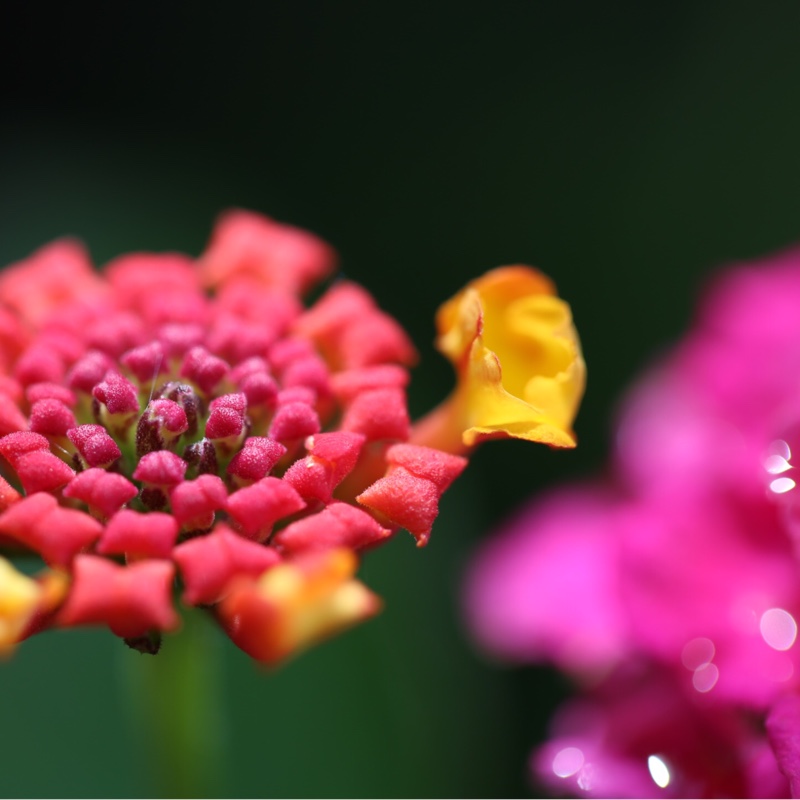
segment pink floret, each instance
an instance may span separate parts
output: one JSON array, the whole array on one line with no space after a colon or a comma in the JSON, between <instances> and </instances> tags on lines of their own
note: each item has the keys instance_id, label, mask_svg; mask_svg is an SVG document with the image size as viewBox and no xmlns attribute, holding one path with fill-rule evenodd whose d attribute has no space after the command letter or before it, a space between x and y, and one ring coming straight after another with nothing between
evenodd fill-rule
<instances>
[{"instance_id":1,"label":"pink floret","mask_svg":"<svg viewBox=\"0 0 800 800\"><path fill-rule=\"evenodd\" d=\"M97 351L90 351L72 366L67 375L67 383L70 389L90 395L95 386L101 382L113 366L113 361L104 353Z\"/></svg>"},{"instance_id":2,"label":"pink floret","mask_svg":"<svg viewBox=\"0 0 800 800\"><path fill-rule=\"evenodd\" d=\"M268 537L275 522L305 508L305 502L290 484L277 478L266 477L250 486L236 491L228 497L227 506L228 513L238 524L242 531L248 538L262 540Z\"/></svg>"},{"instance_id":3,"label":"pink floret","mask_svg":"<svg viewBox=\"0 0 800 800\"><path fill-rule=\"evenodd\" d=\"M318 513L292 523L275 535L272 543L278 550L287 554L295 554L307 551L343 547L359 549L375 544L390 536L391 531L383 527L370 515L364 511L346 503L333 502Z\"/></svg>"},{"instance_id":4,"label":"pink floret","mask_svg":"<svg viewBox=\"0 0 800 800\"><path fill-rule=\"evenodd\" d=\"M247 397L242 393L229 393L218 397L211 401L208 408L212 411L223 408L231 409L237 412L240 416L244 415L247 409Z\"/></svg>"},{"instance_id":5,"label":"pink floret","mask_svg":"<svg viewBox=\"0 0 800 800\"><path fill-rule=\"evenodd\" d=\"M265 358L258 356L252 356L243 360L234 367L229 374L230 380L238 386L241 381L248 375L260 373L269 373L269 367Z\"/></svg>"},{"instance_id":6,"label":"pink floret","mask_svg":"<svg viewBox=\"0 0 800 800\"><path fill-rule=\"evenodd\" d=\"M340 400L346 403L351 402L355 397L363 392L376 389L397 388L403 389L407 386L409 379L408 371L401 366L390 364L345 370L331 376L331 384L334 392Z\"/></svg>"},{"instance_id":7,"label":"pink floret","mask_svg":"<svg viewBox=\"0 0 800 800\"><path fill-rule=\"evenodd\" d=\"M205 332L202 326L190 323L168 323L160 326L158 333L158 340L164 351L167 358L172 359L183 358L189 350L202 344L205 340Z\"/></svg>"},{"instance_id":8,"label":"pink floret","mask_svg":"<svg viewBox=\"0 0 800 800\"><path fill-rule=\"evenodd\" d=\"M325 242L308 232L247 211L236 210L227 212L219 218L207 250L201 258L201 265L206 282L212 286L238 276L248 277L267 285L279 287L293 293L302 293L331 270L336 260L335 253Z\"/></svg>"},{"instance_id":9,"label":"pink floret","mask_svg":"<svg viewBox=\"0 0 800 800\"><path fill-rule=\"evenodd\" d=\"M283 442L301 439L319 432L321 428L319 417L313 407L305 403L299 402L290 402L285 405L279 406L270 425L269 436Z\"/></svg>"},{"instance_id":10,"label":"pink floret","mask_svg":"<svg viewBox=\"0 0 800 800\"><path fill-rule=\"evenodd\" d=\"M106 555L125 555L129 558L170 558L179 530L178 522L172 515L153 511L143 514L124 509L114 515L108 522L97 546L97 552Z\"/></svg>"},{"instance_id":11,"label":"pink floret","mask_svg":"<svg viewBox=\"0 0 800 800\"><path fill-rule=\"evenodd\" d=\"M65 489L63 493L65 497L77 499L87 504L93 512L104 518L108 518L118 511L126 503L132 500L138 493L137 487L122 475L108 472L100 468L90 468L76 475Z\"/></svg>"},{"instance_id":12,"label":"pink floret","mask_svg":"<svg viewBox=\"0 0 800 800\"><path fill-rule=\"evenodd\" d=\"M205 348L197 346L187 352L180 370L180 375L192 381L203 393L208 394L219 384L229 371L229 365L223 360L211 354Z\"/></svg>"},{"instance_id":13,"label":"pink floret","mask_svg":"<svg viewBox=\"0 0 800 800\"><path fill-rule=\"evenodd\" d=\"M250 372L240 379L238 386L247 399L247 403L250 408L261 406L271 410L277 405L278 386L274 378L265 371L263 372Z\"/></svg>"},{"instance_id":14,"label":"pink floret","mask_svg":"<svg viewBox=\"0 0 800 800\"><path fill-rule=\"evenodd\" d=\"M110 317L103 317L89 328L86 337L89 346L107 354L116 360L125 352L141 344L147 335L146 328L142 320L136 315L126 312L122 312Z\"/></svg>"},{"instance_id":15,"label":"pink floret","mask_svg":"<svg viewBox=\"0 0 800 800\"><path fill-rule=\"evenodd\" d=\"M121 456L121 451L116 443L103 426L95 424L84 424L67 431L67 435L89 467L95 467L108 466Z\"/></svg>"},{"instance_id":16,"label":"pink floret","mask_svg":"<svg viewBox=\"0 0 800 800\"><path fill-rule=\"evenodd\" d=\"M228 474L247 481L255 481L265 477L273 468L287 451L285 447L275 440L264 437L249 437L240 451L234 456L227 469Z\"/></svg>"},{"instance_id":17,"label":"pink floret","mask_svg":"<svg viewBox=\"0 0 800 800\"><path fill-rule=\"evenodd\" d=\"M336 487L356 465L364 442L364 437L356 433L338 431L327 433L322 433L309 437L305 442L310 455L304 459L297 461L289 467L284 477L306 500L315 500L325 503L329 502Z\"/></svg>"},{"instance_id":18,"label":"pink floret","mask_svg":"<svg viewBox=\"0 0 800 800\"><path fill-rule=\"evenodd\" d=\"M326 504L331 500L334 487L333 472L332 465L311 455L292 464L285 473L283 479L288 483L307 501L315 500Z\"/></svg>"},{"instance_id":19,"label":"pink floret","mask_svg":"<svg viewBox=\"0 0 800 800\"><path fill-rule=\"evenodd\" d=\"M396 444L389 448L386 454L387 464L403 467L411 473L434 483L440 493L444 493L466 467L468 462L466 458L454 455L438 450L426 447L409 444Z\"/></svg>"},{"instance_id":20,"label":"pink floret","mask_svg":"<svg viewBox=\"0 0 800 800\"><path fill-rule=\"evenodd\" d=\"M71 409L58 399L43 399L35 402L32 406L30 416L30 426L32 431L51 436L58 437L66 436L68 430L76 427L75 417Z\"/></svg>"},{"instance_id":21,"label":"pink floret","mask_svg":"<svg viewBox=\"0 0 800 800\"><path fill-rule=\"evenodd\" d=\"M145 416L151 421L157 421L164 430L176 435L184 433L188 430L188 421L187 416L183 408L177 403L168 399L157 399L150 402L145 411Z\"/></svg>"},{"instance_id":22,"label":"pink floret","mask_svg":"<svg viewBox=\"0 0 800 800\"><path fill-rule=\"evenodd\" d=\"M315 355L315 349L313 345L305 339L299 338L286 338L277 342L270 348L269 355L269 362L272 367L278 374L282 374L292 363Z\"/></svg>"},{"instance_id":23,"label":"pink floret","mask_svg":"<svg viewBox=\"0 0 800 800\"><path fill-rule=\"evenodd\" d=\"M145 454L140 460L132 476L134 480L160 487L174 487L183 480L187 467L186 462L170 451L160 450Z\"/></svg>"},{"instance_id":24,"label":"pink floret","mask_svg":"<svg viewBox=\"0 0 800 800\"><path fill-rule=\"evenodd\" d=\"M170 501L174 517L182 525L193 522L198 522L197 527L206 527L203 523L207 522L209 527L213 520L214 512L225 508L227 501L227 491L223 482L217 475L201 475L194 480L184 481L174 488L170 495Z\"/></svg>"},{"instance_id":25,"label":"pink floret","mask_svg":"<svg viewBox=\"0 0 800 800\"><path fill-rule=\"evenodd\" d=\"M63 379L65 372L64 360L58 352L42 344L35 344L24 352L15 365L13 372L14 377L21 385L26 386L36 383L45 382L58 382Z\"/></svg>"},{"instance_id":26,"label":"pink floret","mask_svg":"<svg viewBox=\"0 0 800 800\"><path fill-rule=\"evenodd\" d=\"M93 388L92 395L108 408L109 413L113 415L122 414L133 414L139 412L139 404L137 391L135 386L121 375L115 372L109 372L103 380Z\"/></svg>"},{"instance_id":27,"label":"pink floret","mask_svg":"<svg viewBox=\"0 0 800 800\"><path fill-rule=\"evenodd\" d=\"M237 437L243 434L245 426L243 415L234 409L226 407L212 409L207 422L205 430L206 437L211 440L228 439Z\"/></svg>"},{"instance_id":28,"label":"pink floret","mask_svg":"<svg viewBox=\"0 0 800 800\"><path fill-rule=\"evenodd\" d=\"M165 351L160 342L156 341L130 350L121 357L120 362L141 382L152 381L160 374L167 371L168 365Z\"/></svg>"},{"instance_id":29,"label":"pink floret","mask_svg":"<svg viewBox=\"0 0 800 800\"><path fill-rule=\"evenodd\" d=\"M25 389L25 396L29 403L34 404L40 400L51 399L58 400L70 408L75 405L76 399L75 394L69 388L58 383L43 382L32 384Z\"/></svg>"},{"instance_id":30,"label":"pink floret","mask_svg":"<svg viewBox=\"0 0 800 800\"><path fill-rule=\"evenodd\" d=\"M416 476L401 467L397 467L369 487L356 498L358 502L382 514L393 524L407 529L415 538L418 546L424 546L428 541L433 522L438 514L439 493L435 484L428 480Z\"/></svg>"},{"instance_id":31,"label":"pink floret","mask_svg":"<svg viewBox=\"0 0 800 800\"><path fill-rule=\"evenodd\" d=\"M45 436L39 433L26 431L20 431L5 435L0 440L0 454L8 461L12 468L16 468L17 463L22 456L35 451L49 452L50 448L49 442Z\"/></svg>"},{"instance_id":32,"label":"pink floret","mask_svg":"<svg viewBox=\"0 0 800 800\"><path fill-rule=\"evenodd\" d=\"M281 560L279 554L272 548L261 545L244 538L224 525L218 525L212 533L189 540L175 548L173 556L179 567L185 584L184 601L191 605L204 605L217 603L222 597L229 583L238 576L257 577Z\"/></svg>"},{"instance_id":33,"label":"pink floret","mask_svg":"<svg viewBox=\"0 0 800 800\"><path fill-rule=\"evenodd\" d=\"M329 463L333 470L333 479L336 486L341 481L350 473L357 463L366 438L362 434L345 431L334 431L316 434L306 441L306 446L310 454Z\"/></svg>"},{"instance_id":34,"label":"pink floret","mask_svg":"<svg viewBox=\"0 0 800 800\"><path fill-rule=\"evenodd\" d=\"M179 625L180 620L172 605L172 586L175 568L171 562L162 560L148 560L122 567L109 560L90 555L82 555L75 559L73 587L64 606L58 614L57 623L62 626L105 624L118 636L128 638L144 636L153 630L172 630Z\"/></svg>"},{"instance_id":35,"label":"pink floret","mask_svg":"<svg viewBox=\"0 0 800 800\"><path fill-rule=\"evenodd\" d=\"M386 388L366 391L356 396L346 411L341 425L342 429L364 435L368 441L393 440L405 441L409 437L410 425L404 390L397 388Z\"/></svg>"},{"instance_id":36,"label":"pink floret","mask_svg":"<svg viewBox=\"0 0 800 800\"><path fill-rule=\"evenodd\" d=\"M84 512L61 507L53 496L43 491L19 500L0 515L0 533L10 537L39 553L46 562L53 566L68 566L76 554L94 542L102 534L102 524Z\"/></svg>"},{"instance_id":37,"label":"pink floret","mask_svg":"<svg viewBox=\"0 0 800 800\"><path fill-rule=\"evenodd\" d=\"M71 481L76 473L58 457L49 452L38 450L22 456L16 463L15 470L27 495L37 492L52 492Z\"/></svg>"}]
</instances>

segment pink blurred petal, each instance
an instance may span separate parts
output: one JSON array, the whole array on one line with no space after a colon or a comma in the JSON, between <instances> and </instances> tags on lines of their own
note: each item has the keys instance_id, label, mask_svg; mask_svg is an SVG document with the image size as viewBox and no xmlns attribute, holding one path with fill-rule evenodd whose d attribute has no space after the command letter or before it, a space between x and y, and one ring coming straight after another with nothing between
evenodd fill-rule
<instances>
[{"instance_id":1,"label":"pink blurred petal","mask_svg":"<svg viewBox=\"0 0 800 800\"><path fill-rule=\"evenodd\" d=\"M467 619L480 644L493 654L518 661L551 659L568 670L585 671L606 670L625 654L630 645L626 610L620 594L615 496L605 490L581 487L553 494L543 502L529 507L478 551L467 574L465 595Z\"/></svg>"}]
</instances>

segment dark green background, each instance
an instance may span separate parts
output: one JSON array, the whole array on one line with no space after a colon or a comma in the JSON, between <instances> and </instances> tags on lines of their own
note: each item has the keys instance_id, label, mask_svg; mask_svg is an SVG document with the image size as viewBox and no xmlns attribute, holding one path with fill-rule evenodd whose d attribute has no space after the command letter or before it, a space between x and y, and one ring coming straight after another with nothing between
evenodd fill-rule
<instances>
[{"instance_id":1,"label":"dark green background","mask_svg":"<svg viewBox=\"0 0 800 800\"><path fill-rule=\"evenodd\" d=\"M423 355L410 391L415 415L431 407L450 388L451 372L431 346L435 307L470 278L502 262L530 262L550 273L574 308L591 376L578 427L580 450L562 454L518 443L495 443L482 449L445 501L429 549L419 552L405 535L368 557L362 575L387 602L384 616L298 659L277 674L264 674L219 636L208 645L220 657L227 719L218 734L229 768L220 792L233 796L485 796L530 794L524 763L564 687L544 670L494 666L471 647L458 615L459 579L469 552L513 506L545 486L601 467L616 396L638 369L685 327L701 279L720 263L756 256L800 239L800 7L797 3L695 2L541 2L400 4L373 2L204 3L79 6L6 3L0 15L0 263L12 262L57 235L82 236L99 263L128 249L201 251L216 213L230 205L256 209L320 233L340 250L344 274L364 284L410 330ZM128 723L126 678L141 657L104 632L53 633L28 641L3 669L0 687L0 793L15 796L131 796L166 792Z\"/></svg>"}]
</instances>

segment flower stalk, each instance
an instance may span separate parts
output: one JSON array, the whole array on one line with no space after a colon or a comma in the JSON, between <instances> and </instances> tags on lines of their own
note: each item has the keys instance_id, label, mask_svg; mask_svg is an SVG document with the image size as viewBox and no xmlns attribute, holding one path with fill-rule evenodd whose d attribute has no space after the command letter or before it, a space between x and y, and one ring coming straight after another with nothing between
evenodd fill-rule
<instances>
[{"instance_id":1,"label":"flower stalk","mask_svg":"<svg viewBox=\"0 0 800 800\"><path fill-rule=\"evenodd\" d=\"M128 651L121 650L119 656L122 692L134 735L143 751L149 754L155 795L165 797L214 797L225 793L228 737L226 727L225 700L222 694L225 683L221 648L224 642L202 612L190 611L184 615L179 635L169 637L158 658L136 657Z\"/></svg>"}]
</instances>

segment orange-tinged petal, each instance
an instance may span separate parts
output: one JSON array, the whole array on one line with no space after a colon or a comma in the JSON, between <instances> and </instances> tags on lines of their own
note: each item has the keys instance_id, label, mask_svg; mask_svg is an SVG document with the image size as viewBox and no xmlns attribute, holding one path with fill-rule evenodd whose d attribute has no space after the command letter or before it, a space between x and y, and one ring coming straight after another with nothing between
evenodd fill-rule
<instances>
[{"instance_id":1,"label":"orange-tinged petal","mask_svg":"<svg viewBox=\"0 0 800 800\"><path fill-rule=\"evenodd\" d=\"M215 287L229 285L243 278L293 293L302 293L333 270L337 260L335 251L315 235L290 225L277 222L263 215L242 210L232 210L223 214L216 223L210 243L200 259L201 278L206 285Z\"/></svg>"},{"instance_id":2,"label":"orange-tinged petal","mask_svg":"<svg viewBox=\"0 0 800 800\"><path fill-rule=\"evenodd\" d=\"M289 656L374 615L380 610L381 601L362 584L353 578L357 565L357 557L348 549L333 549L290 563L281 563L268 569L258 580L238 580L219 606L220 617L233 642L251 656L264 663L275 664Z\"/></svg>"},{"instance_id":3,"label":"orange-tinged petal","mask_svg":"<svg viewBox=\"0 0 800 800\"><path fill-rule=\"evenodd\" d=\"M436 342L437 348L457 366L462 366L469 357L470 350L475 339L483 333L483 309L479 292L468 285L463 291L441 306L437 313L436 322L439 335Z\"/></svg>"},{"instance_id":4,"label":"orange-tinged petal","mask_svg":"<svg viewBox=\"0 0 800 800\"><path fill-rule=\"evenodd\" d=\"M575 447L575 438L571 428L585 385L585 367L569 306L557 297L552 281L531 267L511 266L496 269L474 281L441 307L437 315L438 347L453 363L457 373L458 385L450 398L417 426L412 437L413 441L453 452L469 447L486 438L511 437L544 443L556 447Z\"/></svg>"},{"instance_id":5,"label":"orange-tinged petal","mask_svg":"<svg viewBox=\"0 0 800 800\"><path fill-rule=\"evenodd\" d=\"M8 483L9 482L0 476L0 512L5 510L14 503L21 499L22 495Z\"/></svg>"},{"instance_id":6,"label":"orange-tinged petal","mask_svg":"<svg viewBox=\"0 0 800 800\"><path fill-rule=\"evenodd\" d=\"M102 282L93 269L87 253L82 244L70 239L61 239L40 248L26 259L4 269L0 281L0 297L4 305L12 309L19 319L36 328L43 323L52 312L79 300L103 298L107 291Z\"/></svg>"}]
</instances>

